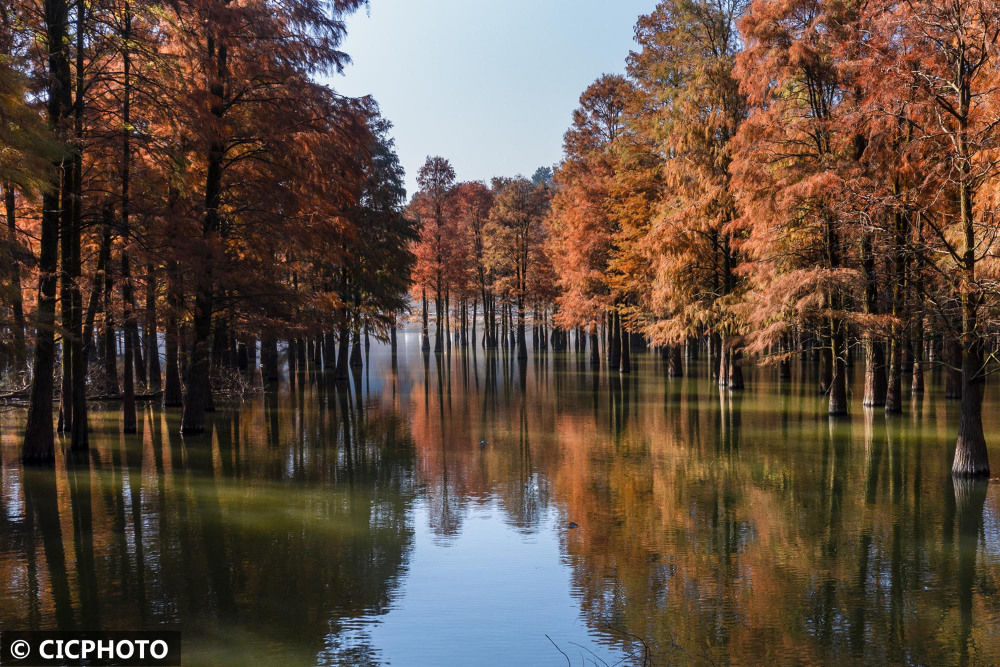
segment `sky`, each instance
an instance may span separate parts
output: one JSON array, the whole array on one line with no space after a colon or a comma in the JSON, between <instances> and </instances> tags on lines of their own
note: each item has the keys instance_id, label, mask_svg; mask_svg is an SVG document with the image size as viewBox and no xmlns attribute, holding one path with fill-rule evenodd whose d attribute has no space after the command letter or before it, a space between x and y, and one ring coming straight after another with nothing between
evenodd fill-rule
<instances>
[{"instance_id":1,"label":"sky","mask_svg":"<svg viewBox=\"0 0 1000 667\"><path fill-rule=\"evenodd\" d=\"M428 155L439 155L451 160L459 180L488 180L494 176L531 175L538 166L552 166L562 158L562 138L583 90L602 73L623 73L627 54L633 47L633 27L640 14L651 12L657 0L371 0L369 8L347 18L348 34L342 48L354 62L328 82L340 93L352 96L372 95L379 102L383 115L393 123L397 150L406 172L408 197L415 191L416 173Z\"/></svg>"}]
</instances>

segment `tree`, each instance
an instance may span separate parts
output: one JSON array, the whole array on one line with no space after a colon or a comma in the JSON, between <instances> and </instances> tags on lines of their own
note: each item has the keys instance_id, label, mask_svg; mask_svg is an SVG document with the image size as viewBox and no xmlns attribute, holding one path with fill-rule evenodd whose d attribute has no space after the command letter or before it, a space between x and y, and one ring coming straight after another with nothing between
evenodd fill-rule
<instances>
[{"instance_id":1,"label":"tree","mask_svg":"<svg viewBox=\"0 0 1000 667\"><path fill-rule=\"evenodd\" d=\"M1 52L9 54L8 59L0 59L0 147L0 186L3 198L4 231L0 236L0 255L5 256L6 270L0 278L0 302L10 305L9 320L6 311L0 318L0 324L10 331L9 350L15 372L25 376L28 372L22 287L22 265L29 250L20 237L16 212L18 193L32 197L45 186L51 160L60 154L60 150L37 112L26 101L29 80L14 66L13 54L23 47L25 35L13 30L0 31Z\"/></svg>"},{"instance_id":2,"label":"tree","mask_svg":"<svg viewBox=\"0 0 1000 667\"><path fill-rule=\"evenodd\" d=\"M52 160L41 200L42 207L38 265L39 277L35 346L30 402L21 455L23 463L50 465L54 463L54 439L52 418L53 376L55 357L55 324L60 218L66 201L61 198L62 164L66 152L62 152ZM72 112L71 76L69 58L69 9L65 0L44 0L44 24L41 40L48 55L45 69L46 120L49 130L60 139L67 138L67 124Z\"/></svg>"},{"instance_id":3,"label":"tree","mask_svg":"<svg viewBox=\"0 0 1000 667\"><path fill-rule=\"evenodd\" d=\"M607 319L609 335L608 365L618 370L622 357L622 333L619 306L607 280L607 264L613 251L617 224L608 208L610 202L608 192L613 176L613 147L625 130L627 110L633 87L623 76L603 75L586 89L580 99L580 107L573 113L573 124L564 137L565 158L555 172L556 188L549 225L552 232L553 251L550 256L558 259L555 266L562 294L558 301L557 322L566 327L589 326L594 330L601 320ZM592 355L597 353L596 334L592 339Z\"/></svg>"},{"instance_id":4,"label":"tree","mask_svg":"<svg viewBox=\"0 0 1000 667\"><path fill-rule=\"evenodd\" d=\"M478 182L464 182L457 184L455 192L458 223L464 231L463 236L468 239L467 248L468 255L467 262L473 275L472 279L482 303L484 326L484 348L493 349L498 345L497 337L496 302L494 294L495 275L486 260L486 227L493 204L493 192L483 184Z\"/></svg>"},{"instance_id":5,"label":"tree","mask_svg":"<svg viewBox=\"0 0 1000 667\"><path fill-rule=\"evenodd\" d=\"M190 108L196 115L188 127L200 129L197 142L204 171L204 203L199 254L203 269L196 274L193 322L194 337L187 371L182 432L199 433L205 430L205 409L210 397L209 353L220 246L231 231L226 215L227 190L232 184L226 177L233 167L264 152L279 155L285 150L277 145L313 119L289 112L306 109L301 102L304 92L320 92L307 79L312 72L340 68L346 57L336 49L345 33L341 17L357 8L363 0L338 0L331 5L317 0L299 0L283 3L268 2L220 6L212 0L178 0L176 18L182 26L177 45L195 72L204 72L190 89Z\"/></svg>"},{"instance_id":6,"label":"tree","mask_svg":"<svg viewBox=\"0 0 1000 667\"><path fill-rule=\"evenodd\" d=\"M920 179L913 183L905 199L896 191L896 208L915 212L928 233L927 242L914 247L923 266L933 267L951 289L955 311L941 318L946 325L957 322L955 337L960 343L961 409L952 474L966 478L990 474L981 414L983 389L989 366L985 351L986 329L1000 297L995 287L996 267L991 258L996 249L998 200L996 196L1000 165L995 155L998 147L996 79L1000 66L1000 6L986 0L956 0L945 3L924 2L878 2L866 7L865 28L873 31L860 67L869 85L869 111L874 129L887 122L902 126L908 140L895 144L897 161L919 166Z\"/></svg>"},{"instance_id":7,"label":"tree","mask_svg":"<svg viewBox=\"0 0 1000 667\"><path fill-rule=\"evenodd\" d=\"M858 274L848 266L846 246L849 213L837 207L843 200L844 164L857 159L855 137L844 125L847 89L836 55L846 25L855 18L850 7L811 0L786 3L752 2L740 23L747 45L736 57L735 74L752 108L735 136L737 156L733 164L734 182L744 214L748 268L753 272L758 291L750 305L756 350L762 349L786 336L792 323L819 331L826 372L821 384L829 394L828 412L833 416L847 413L846 354L849 294Z\"/></svg>"},{"instance_id":8,"label":"tree","mask_svg":"<svg viewBox=\"0 0 1000 667\"><path fill-rule=\"evenodd\" d=\"M352 217L357 233L352 236L344 253L343 271L346 278L346 289L339 298L354 311L355 334L360 326L374 331L383 341L394 335L396 314L406 308L406 296L415 259L410 249L417 238L416 222L404 215L403 208L406 197L404 175L389 132L392 124L373 113L371 121L372 135L368 165L365 171L365 180L357 208Z\"/></svg>"},{"instance_id":9,"label":"tree","mask_svg":"<svg viewBox=\"0 0 1000 667\"><path fill-rule=\"evenodd\" d=\"M454 216L453 205L453 188L455 181L455 172L448 160L435 156L428 157L418 174L417 181L420 189L411 203L410 215L416 217L421 224L420 238L413 248L417 263L415 271L416 283L425 292L429 286L434 291L436 315L434 352L440 353L444 352L443 319L447 317L445 303L447 284L447 272L453 255L456 251L453 241Z\"/></svg>"},{"instance_id":10,"label":"tree","mask_svg":"<svg viewBox=\"0 0 1000 667\"><path fill-rule=\"evenodd\" d=\"M664 196L658 199L658 211L646 238L636 240L647 245L655 273L648 282L647 308L653 312L653 321L648 328L653 341L678 348L687 338L710 334L720 365L717 369L720 385L742 388L738 339L746 327L737 311L745 285L736 272L741 260L737 224L741 214L732 183L733 139L749 108L733 72L736 57L742 46L737 24L746 9L746 0L707 2L691 0L668 0L659 3L653 13L639 18L635 34L641 49L629 56L629 71L642 95L635 123L639 132L663 158Z\"/></svg>"},{"instance_id":11,"label":"tree","mask_svg":"<svg viewBox=\"0 0 1000 667\"><path fill-rule=\"evenodd\" d=\"M527 303L530 275L534 270L531 261L536 250L544 244L544 232L543 221L549 207L549 192L546 184L534 185L527 179L520 177L512 179L498 178L493 180L494 205L490 212L488 239L491 247L488 252L497 268L510 277L517 313L517 342L519 359L527 359L527 346L525 328L525 311Z\"/></svg>"}]
</instances>

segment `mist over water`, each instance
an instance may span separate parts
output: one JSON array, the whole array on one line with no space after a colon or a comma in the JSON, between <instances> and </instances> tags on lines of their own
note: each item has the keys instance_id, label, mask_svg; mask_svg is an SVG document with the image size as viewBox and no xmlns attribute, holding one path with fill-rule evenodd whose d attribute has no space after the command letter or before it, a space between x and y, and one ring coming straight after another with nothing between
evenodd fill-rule
<instances>
[{"instance_id":1,"label":"mist over water","mask_svg":"<svg viewBox=\"0 0 1000 667\"><path fill-rule=\"evenodd\" d=\"M520 364L514 356L453 348L445 356L421 355L418 335L406 333L395 365L386 347L374 344L366 367L341 386L312 371L282 380L281 389L238 404L219 404L205 436L180 438L178 412L147 405L140 413L138 434L121 435L118 405L93 406L91 452L79 462L58 454L55 471L23 469L18 459L23 410L0 410L0 629L182 629L185 664L618 664L894 663L987 664L1000 662L1000 527L996 484L953 481L949 473L958 413L931 374L924 397L906 397L901 418L860 408L864 364L852 367L851 417L831 422L808 363L793 368L793 381L780 382L776 368L748 366L745 392L720 391L703 361L688 363L685 378L669 379L658 355L635 352L630 376L590 368L588 355L541 353ZM989 385L983 412L994 460L1000 431L996 391Z\"/></svg>"}]
</instances>

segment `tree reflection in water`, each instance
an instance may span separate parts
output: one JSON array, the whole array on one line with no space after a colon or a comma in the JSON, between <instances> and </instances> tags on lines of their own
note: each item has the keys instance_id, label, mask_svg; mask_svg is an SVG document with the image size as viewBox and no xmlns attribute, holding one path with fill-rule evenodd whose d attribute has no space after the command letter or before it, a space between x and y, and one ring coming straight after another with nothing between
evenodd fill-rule
<instances>
[{"instance_id":1,"label":"tree reflection in water","mask_svg":"<svg viewBox=\"0 0 1000 667\"><path fill-rule=\"evenodd\" d=\"M4 629L180 627L184 633L186 661L244 663L279 656L293 663L357 664L376 660L377 651L348 626L358 617L383 614L392 600L413 537L409 513L413 499L414 447L405 422L393 410L353 402L348 387L327 387L300 376L295 393L264 397L237 410L219 410L209 436L179 439L173 417L151 407L142 415L138 435L113 435L117 412L97 413L90 459L79 461L59 460L55 473L19 468L13 447L4 438L4 504L0 566L7 584L0 600Z\"/></svg>"},{"instance_id":2,"label":"tree reflection in water","mask_svg":"<svg viewBox=\"0 0 1000 667\"><path fill-rule=\"evenodd\" d=\"M973 664L1000 662L995 592L1000 568L996 492L987 484L952 480L948 472L955 409L930 389L902 418L866 409L846 420L828 421L810 364L791 363L792 379L782 378L778 368L747 368L747 391L720 391L704 365L692 364L674 378L658 355L635 354L633 374L619 375L588 363L589 354L545 352L523 361L504 350L423 354L407 334L395 359L381 345L371 348L370 366L342 381L297 371L294 383L238 406L220 406L207 436L178 438L176 416L147 406L135 436L118 433L117 411L95 412L93 448L84 460L59 459L55 473L22 469L17 461L16 412L1 413L0 628L182 627L192 662L279 660L286 663L375 664L384 658L370 631L380 617L407 604L401 591L417 536L427 534L439 548L451 549L466 533L511 531L527 544L546 537L557 541L572 596L539 608L585 622L583 634L559 640L561 648L602 646L619 657L648 655L655 663L806 662ZM512 602L525 610L521 621L486 616L500 646L539 641L538 661L565 662L546 639L545 619L527 623L538 600L504 600L483 567L477 580L456 578L446 585L497 596L477 603L485 610ZM444 623L430 636L407 638L438 647L440 657L502 663L504 657L457 646ZM1000 439L1000 410L986 410L989 441Z\"/></svg>"}]
</instances>

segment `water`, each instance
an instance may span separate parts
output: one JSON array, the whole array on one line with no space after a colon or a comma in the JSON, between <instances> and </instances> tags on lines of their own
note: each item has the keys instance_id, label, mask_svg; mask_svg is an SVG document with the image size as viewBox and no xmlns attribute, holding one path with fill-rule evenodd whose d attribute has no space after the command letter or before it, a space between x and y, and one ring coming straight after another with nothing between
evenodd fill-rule
<instances>
[{"instance_id":1,"label":"water","mask_svg":"<svg viewBox=\"0 0 1000 667\"><path fill-rule=\"evenodd\" d=\"M404 335L395 374L385 348L373 345L370 368L341 389L309 377L298 388L219 408L209 437L179 438L177 413L148 408L140 414L138 435L121 436L115 406L92 412L92 452L82 462L59 457L55 473L21 469L17 457L23 410L0 411L0 629L180 628L186 664L502 665L846 663L988 664L1000 662L1000 509L995 485L953 483L948 472L958 407L944 400L936 383L899 418L860 409L862 365L854 367L852 417L831 423L806 369L796 369L796 381L780 383L774 368L748 368L745 393L720 392L698 365L698 377L668 380L656 358L639 354L631 377L595 373L574 355L529 359L523 372L511 359L429 358L425 367L416 335ZM984 411L993 464L1000 467L1000 419L995 391L989 386Z\"/></svg>"}]
</instances>

